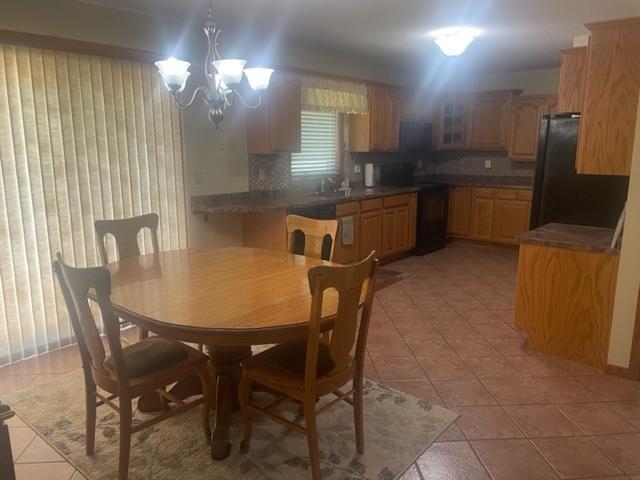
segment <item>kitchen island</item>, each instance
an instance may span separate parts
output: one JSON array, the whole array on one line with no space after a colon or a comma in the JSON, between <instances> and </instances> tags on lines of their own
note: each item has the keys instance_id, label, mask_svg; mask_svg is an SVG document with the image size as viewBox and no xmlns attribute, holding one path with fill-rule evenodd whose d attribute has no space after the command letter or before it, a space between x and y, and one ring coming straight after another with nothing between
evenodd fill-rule
<instances>
[{"instance_id":1,"label":"kitchen island","mask_svg":"<svg viewBox=\"0 0 640 480\"><path fill-rule=\"evenodd\" d=\"M520 247L518 268L515 322L518 329L527 332L529 349L564 358L601 368L606 366L619 255L619 250L610 246L614 229L552 223L518 236Z\"/></svg>"}]
</instances>

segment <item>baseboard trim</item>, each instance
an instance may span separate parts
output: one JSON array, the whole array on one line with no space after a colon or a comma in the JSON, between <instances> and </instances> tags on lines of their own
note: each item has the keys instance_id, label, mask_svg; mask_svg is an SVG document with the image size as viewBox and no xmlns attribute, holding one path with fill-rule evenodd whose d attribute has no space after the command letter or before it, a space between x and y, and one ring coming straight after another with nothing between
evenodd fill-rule
<instances>
[{"instance_id":1,"label":"baseboard trim","mask_svg":"<svg viewBox=\"0 0 640 480\"><path fill-rule=\"evenodd\" d=\"M636 381L640 380L640 373L637 368L619 367L621 366L607 364L605 367L605 373L611 375Z\"/></svg>"}]
</instances>

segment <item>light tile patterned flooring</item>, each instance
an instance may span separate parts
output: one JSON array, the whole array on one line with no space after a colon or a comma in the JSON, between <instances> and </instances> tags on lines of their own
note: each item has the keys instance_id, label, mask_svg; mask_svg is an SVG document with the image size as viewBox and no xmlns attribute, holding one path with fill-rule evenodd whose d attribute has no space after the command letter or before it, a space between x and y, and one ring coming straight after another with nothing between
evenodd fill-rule
<instances>
[{"instance_id":1,"label":"light tile patterned flooring","mask_svg":"<svg viewBox=\"0 0 640 480\"><path fill-rule=\"evenodd\" d=\"M426 399L460 413L460 418L425 453L407 473L402 480L532 480L543 479L640 480L640 383L607 376L592 368L525 350L525 337L512 328L517 253L516 249L456 243L445 249L425 257L411 257L388 266L392 270L411 272L412 276L377 293L368 347L367 376L395 388ZM81 477L19 420L12 420L10 426L18 479L76 479ZM71 348L0 369L0 392L22 388L42 378L74 370L80 366L76 350Z\"/></svg>"}]
</instances>

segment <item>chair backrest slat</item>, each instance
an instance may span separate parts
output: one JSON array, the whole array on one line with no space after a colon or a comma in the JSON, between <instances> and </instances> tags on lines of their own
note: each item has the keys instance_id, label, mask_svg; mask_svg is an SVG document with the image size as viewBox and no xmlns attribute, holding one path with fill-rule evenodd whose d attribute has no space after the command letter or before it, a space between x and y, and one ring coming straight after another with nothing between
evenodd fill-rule
<instances>
[{"instance_id":1,"label":"chair backrest slat","mask_svg":"<svg viewBox=\"0 0 640 480\"><path fill-rule=\"evenodd\" d=\"M94 225L95 230L102 263L105 265L109 263L105 241L105 236L110 233L115 239L117 248L118 260L141 255L138 240L138 236L141 230L145 228L150 229L153 248L155 253L159 250L157 233L159 220L158 215L153 213L133 217L124 219L108 220L97 220Z\"/></svg>"},{"instance_id":2,"label":"chair backrest slat","mask_svg":"<svg viewBox=\"0 0 640 480\"><path fill-rule=\"evenodd\" d=\"M310 269L308 275L310 288L313 295L307 351L307 363L305 373L305 383L311 385L315 379L321 322L323 300L326 290L333 289L338 293L338 306L330 341L329 351L335 366L334 371L338 372L350 366L352 362L357 362L357 368L363 368L364 358L375 285L375 273L378 262L373 251L367 258L359 263L346 266L320 266ZM361 303L364 288L364 302Z\"/></svg>"},{"instance_id":3,"label":"chair backrest slat","mask_svg":"<svg viewBox=\"0 0 640 480\"><path fill-rule=\"evenodd\" d=\"M309 218L297 215L288 215L286 219L287 227L287 249L289 253L295 253L295 246L296 232L301 232L304 236L304 255L309 257L322 258L323 246L325 241L325 237L329 237L331 242L331 247L327 258L323 258L325 260L332 260L334 249L338 224L337 220L321 220Z\"/></svg>"}]
</instances>

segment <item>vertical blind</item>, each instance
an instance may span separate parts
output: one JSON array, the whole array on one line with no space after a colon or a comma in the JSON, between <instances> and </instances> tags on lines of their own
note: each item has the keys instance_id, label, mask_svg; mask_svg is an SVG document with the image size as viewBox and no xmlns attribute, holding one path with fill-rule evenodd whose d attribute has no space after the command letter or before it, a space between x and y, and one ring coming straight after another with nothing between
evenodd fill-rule
<instances>
[{"instance_id":1,"label":"vertical blind","mask_svg":"<svg viewBox=\"0 0 640 480\"><path fill-rule=\"evenodd\" d=\"M292 154L291 170L292 176L319 175L335 173L337 169L337 114L333 112L327 112L303 110L301 116L301 152Z\"/></svg>"},{"instance_id":2,"label":"vertical blind","mask_svg":"<svg viewBox=\"0 0 640 480\"><path fill-rule=\"evenodd\" d=\"M97 265L99 261L93 229L93 220L127 217L154 211L160 215L159 237L161 249L184 248L187 243L180 126L179 114L151 64L10 45L0 45L0 365L70 344L73 338L64 305L52 273L51 260L57 251L61 251L67 262L78 266ZM149 248L149 238L143 240L143 247Z\"/></svg>"}]
</instances>

